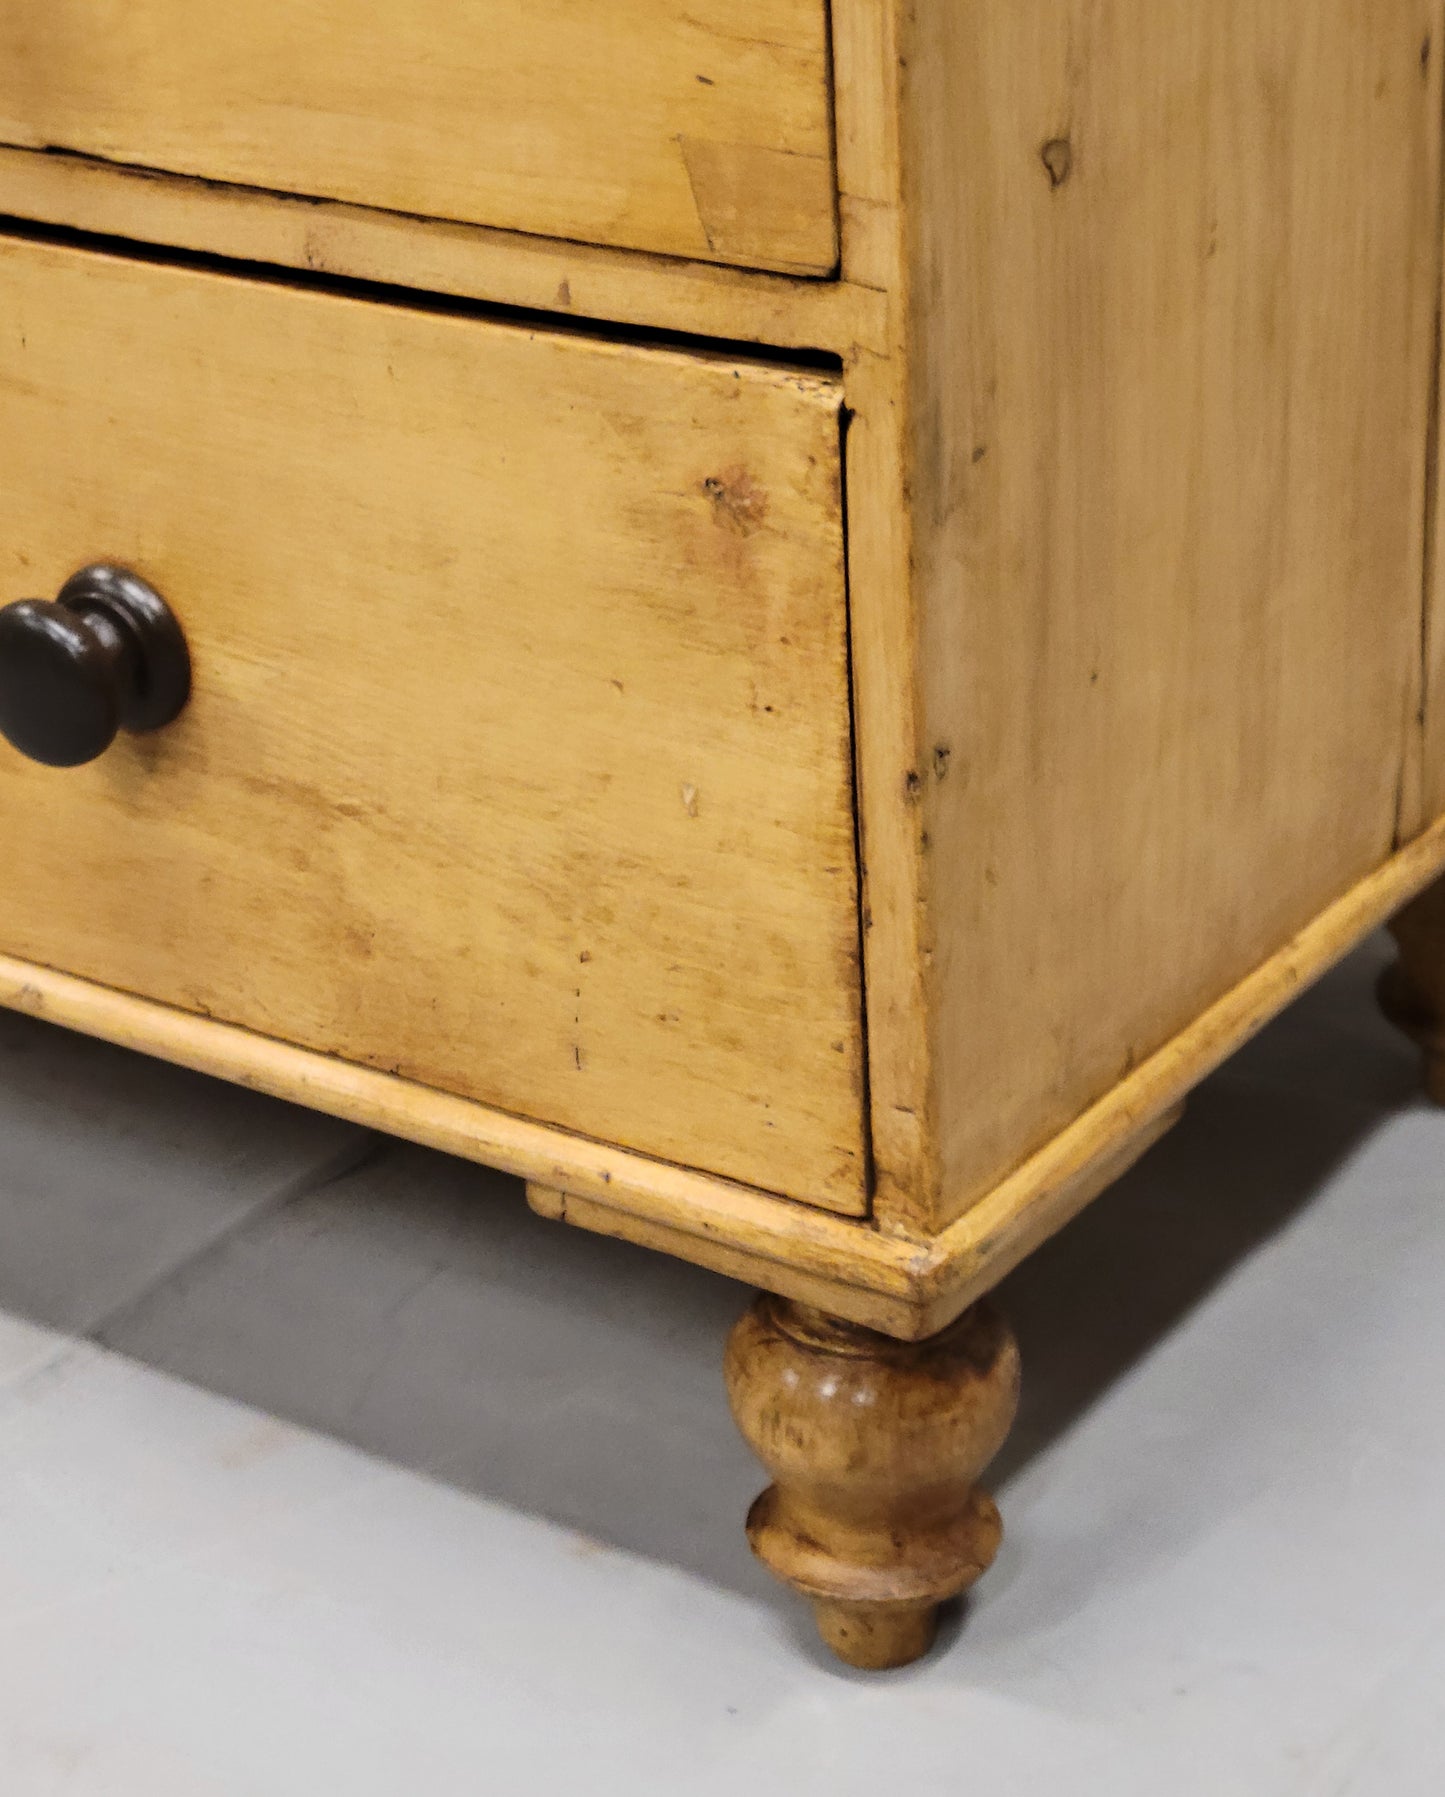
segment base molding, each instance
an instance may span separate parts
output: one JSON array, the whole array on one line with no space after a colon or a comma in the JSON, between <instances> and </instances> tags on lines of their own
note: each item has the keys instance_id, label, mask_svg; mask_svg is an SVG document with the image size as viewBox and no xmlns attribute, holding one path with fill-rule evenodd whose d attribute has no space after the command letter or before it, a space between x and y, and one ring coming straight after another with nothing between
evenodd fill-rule
<instances>
[{"instance_id":1,"label":"base molding","mask_svg":"<svg viewBox=\"0 0 1445 1797\"><path fill-rule=\"evenodd\" d=\"M529 1181L526 1194L532 1210L550 1219L661 1251L903 1341L922 1341L943 1329L1042 1242L1122 1175L1179 1119L1181 1104L1140 1129L1112 1156L1091 1163L1068 1182L1050 1189L1045 1200L996 1226L982 1205L929 1244L883 1233L875 1224L829 1217L783 1200L761 1200L768 1210L746 1218L732 1201L724 1214L703 1215L698 1208L648 1204L645 1212L635 1199L589 1198Z\"/></svg>"},{"instance_id":2,"label":"base molding","mask_svg":"<svg viewBox=\"0 0 1445 1797\"><path fill-rule=\"evenodd\" d=\"M928 1239L888 1230L886 1218L855 1219L589 1140L549 1126L47 968L0 955L0 1005L511 1173L528 1182L528 1203L543 1216L673 1254L898 1339L922 1340L944 1328L1130 1167L1176 1121L1188 1092L1305 988L1445 870L1444 818L1338 900L947 1227Z\"/></svg>"},{"instance_id":3,"label":"base molding","mask_svg":"<svg viewBox=\"0 0 1445 1797\"><path fill-rule=\"evenodd\" d=\"M784 1201L768 1200L763 1211L702 1213L624 1206L617 1193L581 1197L529 1188L529 1201L541 1214L671 1253L901 1339L922 1340L941 1330L1124 1173L1178 1120L1189 1092L1376 928L1391 918L1445 871L1445 819L1439 820L1325 910L952 1223L925 1240L889 1234L879 1223L827 1219Z\"/></svg>"}]
</instances>

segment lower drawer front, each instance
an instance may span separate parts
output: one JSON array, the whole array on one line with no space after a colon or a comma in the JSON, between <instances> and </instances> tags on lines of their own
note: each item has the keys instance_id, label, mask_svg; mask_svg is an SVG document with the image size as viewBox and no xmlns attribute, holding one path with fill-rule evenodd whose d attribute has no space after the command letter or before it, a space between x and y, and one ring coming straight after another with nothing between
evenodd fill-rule
<instances>
[{"instance_id":1,"label":"lower drawer front","mask_svg":"<svg viewBox=\"0 0 1445 1797\"><path fill-rule=\"evenodd\" d=\"M0 600L52 595L84 563L122 562L162 591L184 625L194 662L194 694L178 721L75 770L42 769L0 742L0 950L632 1148L855 1213L865 1208L857 886L853 846L837 386L832 379L8 239L0 244Z\"/></svg>"}]
</instances>

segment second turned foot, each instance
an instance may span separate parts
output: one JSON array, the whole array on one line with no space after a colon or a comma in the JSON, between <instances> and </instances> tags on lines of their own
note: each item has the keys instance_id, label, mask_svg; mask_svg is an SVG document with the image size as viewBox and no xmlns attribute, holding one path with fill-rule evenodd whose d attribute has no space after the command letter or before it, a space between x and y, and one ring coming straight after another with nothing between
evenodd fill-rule
<instances>
[{"instance_id":1,"label":"second turned foot","mask_svg":"<svg viewBox=\"0 0 1445 1797\"><path fill-rule=\"evenodd\" d=\"M1378 988L1379 1001L1384 1014L1419 1046L1422 1054L1424 1087L1431 1100L1445 1106L1445 880L1434 884L1402 910L1389 925L1400 952L1397 960L1383 971Z\"/></svg>"}]
</instances>

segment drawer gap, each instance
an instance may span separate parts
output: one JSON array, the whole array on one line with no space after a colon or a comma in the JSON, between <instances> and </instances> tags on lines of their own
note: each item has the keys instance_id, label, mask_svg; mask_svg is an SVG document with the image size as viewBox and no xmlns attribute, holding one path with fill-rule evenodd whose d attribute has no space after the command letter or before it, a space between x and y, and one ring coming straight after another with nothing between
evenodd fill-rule
<instances>
[{"instance_id":1,"label":"drawer gap","mask_svg":"<svg viewBox=\"0 0 1445 1797\"><path fill-rule=\"evenodd\" d=\"M79 250L157 266L215 274L297 290L385 305L392 308L504 325L603 342L656 349L675 349L694 357L727 361L743 360L784 370L841 375L844 361L836 352L807 348L776 349L766 344L657 327L643 327L580 315L437 294L419 288L230 257L211 252L165 246L0 214L0 237Z\"/></svg>"}]
</instances>

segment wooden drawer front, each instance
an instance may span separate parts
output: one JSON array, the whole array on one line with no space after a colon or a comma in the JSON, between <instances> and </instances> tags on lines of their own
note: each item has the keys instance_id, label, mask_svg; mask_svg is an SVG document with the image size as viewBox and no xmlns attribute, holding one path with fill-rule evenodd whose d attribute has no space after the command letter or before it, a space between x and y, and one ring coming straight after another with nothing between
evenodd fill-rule
<instances>
[{"instance_id":1,"label":"wooden drawer front","mask_svg":"<svg viewBox=\"0 0 1445 1797\"><path fill-rule=\"evenodd\" d=\"M167 597L185 627L195 666L194 697L177 722L70 772L33 766L0 741L0 950L591 1135L851 1212L864 1208L862 1065L840 509L839 391L832 379L0 239L0 598L51 596L71 571L99 559L128 564Z\"/></svg>"},{"instance_id":2,"label":"wooden drawer front","mask_svg":"<svg viewBox=\"0 0 1445 1797\"><path fill-rule=\"evenodd\" d=\"M735 0L725 9L668 0L255 0L201 9L191 0L9 0L0 10L0 139L15 145L65 148L127 164L552 236L799 273L827 272L837 259L825 0Z\"/></svg>"}]
</instances>

